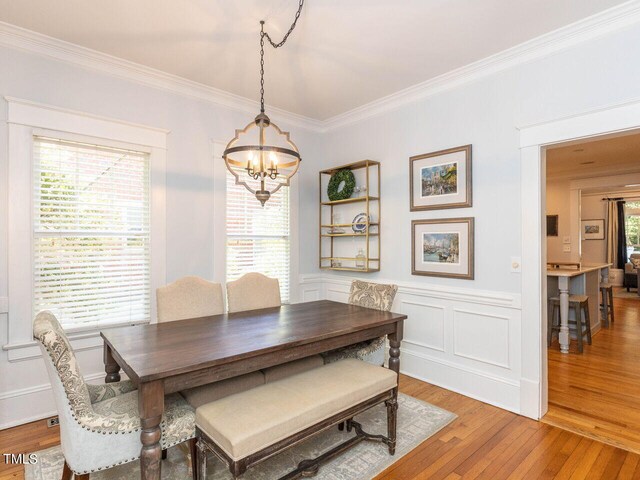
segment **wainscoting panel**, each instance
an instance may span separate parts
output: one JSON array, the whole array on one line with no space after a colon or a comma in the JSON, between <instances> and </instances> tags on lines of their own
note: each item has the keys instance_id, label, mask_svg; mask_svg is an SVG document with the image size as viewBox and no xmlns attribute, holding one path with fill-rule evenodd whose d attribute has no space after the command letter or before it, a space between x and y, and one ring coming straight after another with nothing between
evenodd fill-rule
<instances>
[{"instance_id":1,"label":"wainscoting panel","mask_svg":"<svg viewBox=\"0 0 640 480\"><path fill-rule=\"evenodd\" d=\"M497 406L519 413L521 402L520 384L521 368L520 362L521 320L520 295L501 292L481 292L474 290L446 288L416 282L408 284L400 284L392 310L407 315L401 349L401 369L402 373ZM346 303L352 278L340 275L327 275L300 276L301 292L310 289L324 294L323 298ZM396 283L377 278L377 283Z\"/></svg>"},{"instance_id":2,"label":"wainscoting panel","mask_svg":"<svg viewBox=\"0 0 640 480\"><path fill-rule=\"evenodd\" d=\"M453 308L453 352L455 356L462 357L475 361L509 369L509 320L507 316L488 314L475 311L464 310Z\"/></svg>"},{"instance_id":3,"label":"wainscoting panel","mask_svg":"<svg viewBox=\"0 0 640 480\"><path fill-rule=\"evenodd\" d=\"M399 310L409 316L405 326L404 336L412 345L429 349L441 352L445 352L445 326L446 308L441 305L435 305L426 303L407 300L403 300L395 303L400 306Z\"/></svg>"}]
</instances>

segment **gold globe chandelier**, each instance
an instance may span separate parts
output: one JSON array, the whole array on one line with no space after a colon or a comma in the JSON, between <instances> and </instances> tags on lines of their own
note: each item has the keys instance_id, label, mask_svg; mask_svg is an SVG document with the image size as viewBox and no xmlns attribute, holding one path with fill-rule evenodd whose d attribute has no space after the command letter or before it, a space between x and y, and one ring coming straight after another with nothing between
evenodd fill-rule
<instances>
[{"instance_id":1,"label":"gold globe chandelier","mask_svg":"<svg viewBox=\"0 0 640 480\"><path fill-rule=\"evenodd\" d=\"M235 130L235 136L227 145L223 155L227 168L234 176L237 185L242 185L256 196L263 206L270 196L284 186L289 186L291 177L297 172L301 159L299 151L295 144L291 141L289 132L283 131L269 119L265 112L264 93L264 42L266 38L273 47L277 49L283 46L294 29L302 11L304 0L300 0L298 9L293 22L288 31L280 42L276 43L271 38L264 30L264 21L260 21L260 113L243 129Z\"/></svg>"}]
</instances>

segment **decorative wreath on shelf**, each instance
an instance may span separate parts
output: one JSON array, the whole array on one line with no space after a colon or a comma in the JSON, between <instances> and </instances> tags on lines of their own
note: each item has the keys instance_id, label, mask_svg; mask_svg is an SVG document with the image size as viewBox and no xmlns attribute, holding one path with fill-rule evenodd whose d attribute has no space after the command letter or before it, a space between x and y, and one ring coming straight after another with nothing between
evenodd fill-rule
<instances>
[{"instance_id":1,"label":"decorative wreath on shelf","mask_svg":"<svg viewBox=\"0 0 640 480\"><path fill-rule=\"evenodd\" d=\"M347 199L351 197L353 193L356 184L353 172L349 169L342 169L334 173L331 177L328 183L327 190L328 197L330 201L334 201Z\"/></svg>"}]
</instances>

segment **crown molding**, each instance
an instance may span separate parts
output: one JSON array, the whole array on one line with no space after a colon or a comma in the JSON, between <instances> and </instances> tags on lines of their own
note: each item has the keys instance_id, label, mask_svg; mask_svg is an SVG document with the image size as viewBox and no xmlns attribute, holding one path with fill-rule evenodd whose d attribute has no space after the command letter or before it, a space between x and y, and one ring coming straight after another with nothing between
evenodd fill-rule
<instances>
[{"instance_id":1,"label":"crown molding","mask_svg":"<svg viewBox=\"0 0 640 480\"><path fill-rule=\"evenodd\" d=\"M325 120L315 119L269 106L270 116L289 125L321 133L328 132L384 113L483 78L504 70L548 56L573 46L625 28L640 22L640 0L631 0L622 4L500 52L481 60L451 71ZM158 70L6 23L0 21L0 45L30 52L89 69L98 71L131 81L185 96L202 100L237 111L254 114L259 106L256 101Z\"/></svg>"},{"instance_id":2,"label":"crown molding","mask_svg":"<svg viewBox=\"0 0 640 480\"><path fill-rule=\"evenodd\" d=\"M0 21L0 45L29 52L88 69L105 73L127 80L173 93L205 101L237 111L248 113L254 116L259 109L259 103L253 100L130 61L84 47ZM271 117L286 124L318 132L323 126L323 122L274 107L268 107Z\"/></svg>"},{"instance_id":3,"label":"crown molding","mask_svg":"<svg viewBox=\"0 0 640 480\"><path fill-rule=\"evenodd\" d=\"M325 120L323 131L331 131L381 114L488 76L507 69L545 57L573 46L625 28L640 22L640 0L631 0L622 4L553 31L478 61L433 78Z\"/></svg>"}]
</instances>

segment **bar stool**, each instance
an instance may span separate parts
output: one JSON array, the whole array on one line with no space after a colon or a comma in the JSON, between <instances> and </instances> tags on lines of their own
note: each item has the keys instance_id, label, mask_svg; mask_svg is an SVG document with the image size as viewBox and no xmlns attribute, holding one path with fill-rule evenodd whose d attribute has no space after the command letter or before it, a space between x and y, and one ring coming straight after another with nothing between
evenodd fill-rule
<instances>
[{"instance_id":1,"label":"bar stool","mask_svg":"<svg viewBox=\"0 0 640 480\"><path fill-rule=\"evenodd\" d=\"M575 313L575 320L569 320L569 326L575 325L578 347L578 352L583 353L583 338L586 334L588 344L592 345L590 317L588 301L589 297L585 295L569 295L569 310L573 309ZM550 297L549 304L551 315L548 315L548 346L551 346L553 336L553 332L560 330L560 297Z\"/></svg>"},{"instance_id":2,"label":"bar stool","mask_svg":"<svg viewBox=\"0 0 640 480\"><path fill-rule=\"evenodd\" d=\"M603 325L608 328L609 326L609 318L611 323L615 322L614 321L614 310L613 289L613 285L609 283L600 283L600 291L602 302L600 306L602 313L603 321Z\"/></svg>"}]
</instances>

